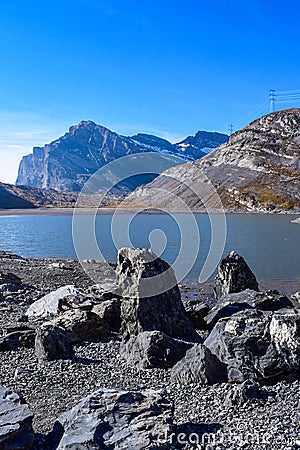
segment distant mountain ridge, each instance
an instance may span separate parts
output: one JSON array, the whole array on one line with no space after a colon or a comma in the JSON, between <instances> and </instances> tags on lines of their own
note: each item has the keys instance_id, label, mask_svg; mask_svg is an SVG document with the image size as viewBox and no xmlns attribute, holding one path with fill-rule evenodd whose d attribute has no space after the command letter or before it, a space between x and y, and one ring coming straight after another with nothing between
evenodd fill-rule
<instances>
[{"instance_id":1,"label":"distant mountain ridge","mask_svg":"<svg viewBox=\"0 0 300 450\"><path fill-rule=\"evenodd\" d=\"M300 109L291 109L275 112L256 120L243 129L231 135L228 142L220 146L198 161L184 164L167 170L150 183L136 189L126 200L130 204L178 210L179 201L182 200L194 210L201 210L204 206L203 201L194 192L198 190L207 200L210 195L214 202L217 197L209 192L207 178L213 184L226 211L265 212L293 212L298 213L300 209ZM154 190L158 188L165 191L163 195Z\"/></svg>"},{"instance_id":2,"label":"distant mountain ridge","mask_svg":"<svg viewBox=\"0 0 300 450\"><path fill-rule=\"evenodd\" d=\"M91 121L82 121L77 125L70 127L69 132L53 142L42 147L35 147L32 154L25 156L20 163L18 176L16 184L65 192L79 192L92 174L108 163L123 156L152 151L179 156L187 161L192 161L204 156L202 149L211 149L228 140L228 136L220 133L198 132L191 143L192 136L178 144L172 144L165 139L150 135L140 133L131 137L123 136ZM140 184L151 181L148 176L128 183L123 190L131 191ZM205 133L205 137L200 133Z\"/></svg>"},{"instance_id":3,"label":"distant mountain ridge","mask_svg":"<svg viewBox=\"0 0 300 450\"><path fill-rule=\"evenodd\" d=\"M0 209L31 209L39 207L72 207L76 205L77 196L71 193L61 193L54 190L48 190L24 186L17 186L0 182Z\"/></svg>"}]
</instances>

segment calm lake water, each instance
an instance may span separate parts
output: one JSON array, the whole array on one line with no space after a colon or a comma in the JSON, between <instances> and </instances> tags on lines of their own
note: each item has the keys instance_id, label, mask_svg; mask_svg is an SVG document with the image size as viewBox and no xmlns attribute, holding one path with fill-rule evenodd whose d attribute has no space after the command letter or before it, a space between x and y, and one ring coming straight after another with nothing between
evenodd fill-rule
<instances>
[{"instance_id":1,"label":"calm lake water","mask_svg":"<svg viewBox=\"0 0 300 450\"><path fill-rule=\"evenodd\" d=\"M234 250L243 255L254 272L259 279L278 280L300 280L300 225L290 223L294 216L252 215L227 215L227 233L223 256ZM25 257L49 257L76 258L72 234L72 215L39 215L25 216L0 216L0 249L14 252ZM154 248L165 259L171 264L175 261L179 253L181 243L180 228L176 222L176 218L165 215L153 215L139 214L133 219L130 225L129 236L132 246L139 247L150 247L151 237L156 236ZM112 215L97 215L96 224L96 237L102 253L107 260L112 261L116 259L117 247L126 246L129 242L122 235L128 219L126 215L117 216L117 228L115 232L115 244L111 234L111 225ZM200 236L200 248L197 252L195 263L192 267L187 278L192 279L197 279L208 253L211 241L211 228L208 216L199 214L195 216ZM179 265L186 265L197 246L192 232L190 237L186 236L179 260ZM85 236L85 220L84 215L81 219L82 233L82 239L84 243L83 255L85 259L97 258L98 254ZM213 252L219 253L222 249L221 243L217 243Z\"/></svg>"}]
</instances>

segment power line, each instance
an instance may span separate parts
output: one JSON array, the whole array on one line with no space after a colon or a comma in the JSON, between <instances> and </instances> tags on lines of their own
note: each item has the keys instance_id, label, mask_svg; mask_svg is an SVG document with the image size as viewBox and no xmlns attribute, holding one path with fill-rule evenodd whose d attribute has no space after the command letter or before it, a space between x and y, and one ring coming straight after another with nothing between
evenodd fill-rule
<instances>
[{"instance_id":1,"label":"power line","mask_svg":"<svg viewBox=\"0 0 300 450\"><path fill-rule=\"evenodd\" d=\"M268 94L267 94L258 102L236 121L228 127L231 135L233 130L237 130L247 125L254 120L270 112L271 113L276 111L276 104L284 104L288 105L296 102L300 104L300 89L290 90L286 90L278 91L274 89L271 89Z\"/></svg>"}]
</instances>

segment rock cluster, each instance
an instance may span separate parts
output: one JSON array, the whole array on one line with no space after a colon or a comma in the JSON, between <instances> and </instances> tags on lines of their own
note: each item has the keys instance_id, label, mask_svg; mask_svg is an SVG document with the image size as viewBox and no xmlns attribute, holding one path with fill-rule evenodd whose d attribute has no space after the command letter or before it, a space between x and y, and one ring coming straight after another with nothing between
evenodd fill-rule
<instances>
[{"instance_id":1,"label":"rock cluster","mask_svg":"<svg viewBox=\"0 0 300 450\"><path fill-rule=\"evenodd\" d=\"M300 375L300 321L298 293L290 298L276 291L259 292L255 277L242 257L233 253L223 260L216 279L217 301L213 303L195 299L183 304L174 274L169 265L147 249L126 249L120 249L116 270L118 292L115 283L80 288L67 284L43 295L29 306L19 322L7 324L0 329L0 355L16 352L35 352L36 368L16 367L14 377L22 383L22 379L30 376L43 379L48 370L58 370L63 384L69 363L79 368L75 375L80 378L80 367L83 362L78 356L78 346L86 346L91 349L100 342L115 349L115 360L132 377L144 371L146 379L161 370L165 385L179 392L188 392L200 388L210 396L216 391L223 393L222 401L225 408L238 408L252 402L268 402L270 397L268 387L272 383L293 383ZM0 387L0 448L7 449L98 449L105 448L146 450L156 448L163 449L196 448L172 443L172 437L184 430L195 430L192 424L184 423L184 416L179 423L173 407L172 389L167 393L159 388L151 389L138 385L134 390L113 384L109 387L101 384L64 409L64 413L56 416L56 422L42 443L32 429L33 415L22 398L8 388ZM107 360L112 355L101 347ZM89 367L95 361L87 359L84 363ZM115 370L107 361L106 370ZM65 271L60 265L52 270ZM206 430L196 427L200 434ZM102 354L95 354L94 358L100 358ZM10 280L18 278L9 274ZM84 378L81 383L90 383Z\"/></svg>"}]
</instances>

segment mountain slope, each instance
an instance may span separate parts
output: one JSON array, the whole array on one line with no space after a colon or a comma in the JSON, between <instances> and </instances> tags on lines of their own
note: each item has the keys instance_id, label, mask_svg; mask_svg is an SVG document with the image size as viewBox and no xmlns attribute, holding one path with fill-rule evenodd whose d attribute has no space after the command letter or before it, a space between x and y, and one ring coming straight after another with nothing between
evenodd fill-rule
<instances>
[{"instance_id":1,"label":"mountain slope","mask_svg":"<svg viewBox=\"0 0 300 450\"><path fill-rule=\"evenodd\" d=\"M172 168L164 172L151 183L139 188L128 197L128 203L145 205L155 207L165 207L178 209L178 199L182 199L191 207L196 210L203 208L203 201L192 191L199 190L202 197L214 197L208 188L207 177L215 187L226 210L235 211L278 211L295 212L300 210L300 109L290 109L276 112L263 117L253 122L244 129L233 134L229 139L228 143L222 145L200 160ZM155 192L159 188L164 192ZM174 193L173 197L167 193Z\"/></svg>"},{"instance_id":2,"label":"mountain slope","mask_svg":"<svg viewBox=\"0 0 300 450\"><path fill-rule=\"evenodd\" d=\"M76 195L69 193L61 193L54 190L49 190L34 188L26 186L17 186L8 184L0 183L0 209L29 209L39 207L67 207L74 206L77 198Z\"/></svg>"},{"instance_id":3,"label":"mountain slope","mask_svg":"<svg viewBox=\"0 0 300 450\"><path fill-rule=\"evenodd\" d=\"M166 140L150 135L140 134L130 137L122 136L90 121L82 121L77 125L70 128L68 133L44 147L35 147L32 154L25 156L20 163L17 184L68 192L79 192L91 175L106 164L123 156L152 151L179 155L186 160L191 160L195 159L193 155L197 153L196 143L191 153L187 150L172 144ZM121 192L127 192L134 189L139 185L150 181L155 177L148 175L129 180L120 187ZM202 144L198 138L197 143L199 154L201 145L206 146L206 142Z\"/></svg>"}]
</instances>

